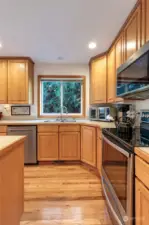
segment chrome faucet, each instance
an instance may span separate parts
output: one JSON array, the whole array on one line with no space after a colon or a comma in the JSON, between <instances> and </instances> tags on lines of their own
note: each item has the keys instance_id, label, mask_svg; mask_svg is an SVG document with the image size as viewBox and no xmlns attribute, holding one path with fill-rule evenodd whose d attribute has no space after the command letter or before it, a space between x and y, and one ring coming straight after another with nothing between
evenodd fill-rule
<instances>
[{"instance_id":1,"label":"chrome faucet","mask_svg":"<svg viewBox=\"0 0 149 225\"><path fill-rule=\"evenodd\" d=\"M62 123L64 121L63 117L63 113L64 109L67 116L68 112L68 111L66 106L62 106L61 109L61 116L60 116Z\"/></svg>"},{"instance_id":2,"label":"chrome faucet","mask_svg":"<svg viewBox=\"0 0 149 225\"><path fill-rule=\"evenodd\" d=\"M64 122L63 114L64 110L67 116L68 112L68 111L66 106L63 106L60 108L61 110L60 116L56 118L57 121Z\"/></svg>"}]
</instances>

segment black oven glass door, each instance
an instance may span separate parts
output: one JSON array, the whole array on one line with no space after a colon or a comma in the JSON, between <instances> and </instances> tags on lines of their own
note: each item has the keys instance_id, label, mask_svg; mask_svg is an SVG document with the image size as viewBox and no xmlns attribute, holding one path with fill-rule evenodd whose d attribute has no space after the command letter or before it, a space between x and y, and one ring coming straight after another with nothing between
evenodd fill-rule
<instances>
[{"instance_id":1,"label":"black oven glass door","mask_svg":"<svg viewBox=\"0 0 149 225\"><path fill-rule=\"evenodd\" d=\"M103 137L103 148L102 155L103 153L102 165L103 169L107 176L109 180L109 181L113 188L125 212L126 212L127 208L127 184L128 176L127 178L128 166L128 156L119 151L109 143Z\"/></svg>"}]
</instances>

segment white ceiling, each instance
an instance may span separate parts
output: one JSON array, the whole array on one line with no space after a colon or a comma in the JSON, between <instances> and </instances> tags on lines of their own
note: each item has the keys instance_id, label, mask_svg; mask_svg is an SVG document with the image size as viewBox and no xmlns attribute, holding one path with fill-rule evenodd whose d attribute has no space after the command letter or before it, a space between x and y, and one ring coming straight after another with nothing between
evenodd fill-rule
<instances>
[{"instance_id":1,"label":"white ceiling","mask_svg":"<svg viewBox=\"0 0 149 225\"><path fill-rule=\"evenodd\" d=\"M0 56L30 56L35 62L40 61L55 63L65 62L70 63L87 63L91 57L104 51L108 48L136 2L136 0L0 0L0 40L3 43L3 47L0 51ZM88 43L91 41L97 41L97 48L93 50L88 50ZM62 61L57 60L58 57L64 57Z\"/></svg>"}]
</instances>

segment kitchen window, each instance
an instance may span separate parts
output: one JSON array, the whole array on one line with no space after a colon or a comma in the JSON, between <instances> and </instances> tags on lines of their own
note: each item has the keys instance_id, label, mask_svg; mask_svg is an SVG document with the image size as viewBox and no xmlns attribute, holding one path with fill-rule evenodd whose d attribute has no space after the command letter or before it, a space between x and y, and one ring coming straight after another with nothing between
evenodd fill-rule
<instances>
[{"instance_id":1,"label":"kitchen window","mask_svg":"<svg viewBox=\"0 0 149 225\"><path fill-rule=\"evenodd\" d=\"M38 112L40 117L57 117L61 114L69 116L78 117L84 117L85 113L85 77L83 76L39 76L39 99L40 97L39 103L39 107Z\"/></svg>"}]
</instances>

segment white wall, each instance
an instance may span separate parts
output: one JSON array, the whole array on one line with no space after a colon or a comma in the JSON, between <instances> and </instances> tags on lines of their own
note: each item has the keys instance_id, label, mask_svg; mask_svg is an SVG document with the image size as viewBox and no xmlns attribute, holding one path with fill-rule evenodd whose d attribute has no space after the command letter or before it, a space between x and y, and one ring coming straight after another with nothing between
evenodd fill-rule
<instances>
[{"instance_id":1,"label":"white wall","mask_svg":"<svg viewBox=\"0 0 149 225\"><path fill-rule=\"evenodd\" d=\"M36 117L37 115L37 100L38 102L37 95L37 85L38 87L37 79L38 75L85 75L86 77L86 111L88 115L89 97L89 69L88 65L76 64L59 64L41 63L37 63L35 64L34 85L34 104L35 105L31 106L31 115ZM0 112L2 109L4 116L10 116L10 105L0 105ZM6 111L4 108L4 107L8 109Z\"/></svg>"}]
</instances>

